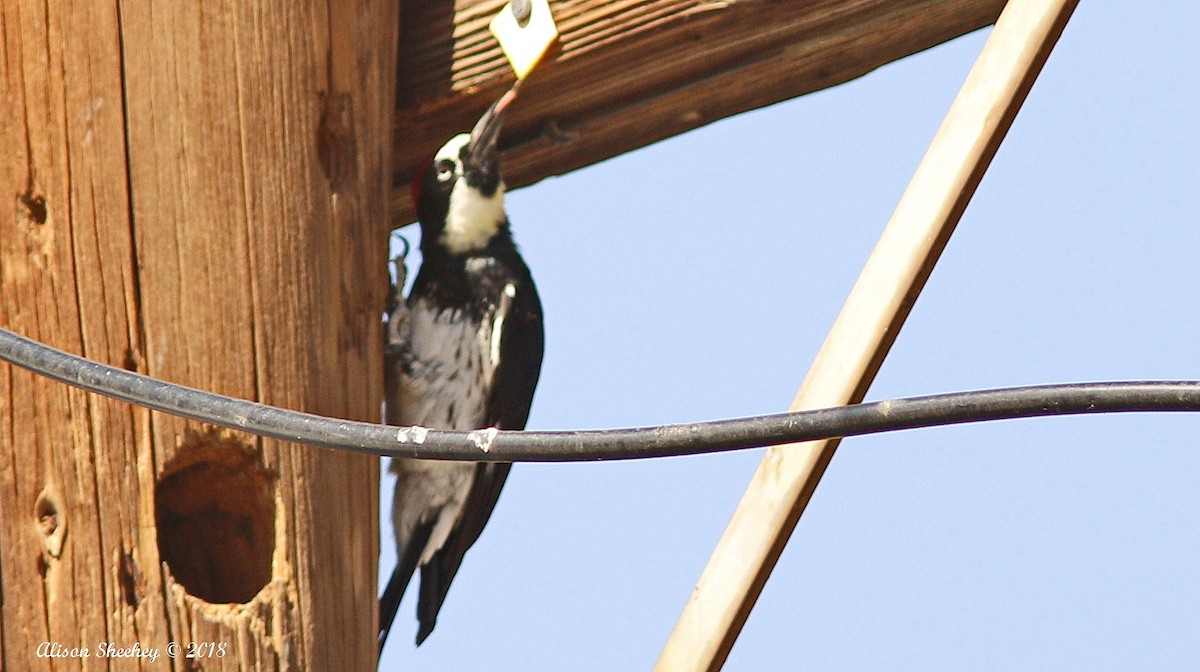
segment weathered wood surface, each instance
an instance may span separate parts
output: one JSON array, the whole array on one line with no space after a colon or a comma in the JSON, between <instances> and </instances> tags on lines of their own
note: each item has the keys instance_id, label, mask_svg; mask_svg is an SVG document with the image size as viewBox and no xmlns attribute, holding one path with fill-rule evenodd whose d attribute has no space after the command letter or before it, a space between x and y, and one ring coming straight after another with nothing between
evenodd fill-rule
<instances>
[{"instance_id":1,"label":"weathered wood surface","mask_svg":"<svg viewBox=\"0 0 1200 672\"><path fill-rule=\"evenodd\" d=\"M0 0L0 75L4 83L0 193L0 325L71 352L175 382L297 409L360 420L378 420L381 389L381 313L384 303L397 3L224 1L201 3ZM116 669L181 670L374 669L378 532L378 461L222 432L99 398L0 364L0 670L109 669L98 653L102 643L159 650L159 660L122 660ZM170 642L225 644L202 660L164 660ZM90 649L87 657L40 658L43 642Z\"/></svg>"},{"instance_id":2,"label":"weathered wood surface","mask_svg":"<svg viewBox=\"0 0 1200 672\"><path fill-rule=\"evenodd\" d=\"M818 0L803 2L772 2L765 0L581 0L551 3L561 34L561 51L530 76L511 112L503 143L506 179L511 189L614 156L729 116L845 82L884 64L992 23L1005 3L1001 0ZM409 186L413 172L451 135L468 129L484 108L512 83L512 75L487 25L504 0L430 0L406 4L403 13L394 160L393 212L397 226L413 220Z\"/></svg>"},{"instance_id":3,"label":"weathered wood surface","mask_svg":"<svg viewBox=\"0 0 1200 672\"><path fill-rule=\"evenodd\" d=\"M73 352L119 365L132 361L141 349L136 310L128 298L136 294L127 189L117 21L113 11L88 3L63 4L55 11L19 0L2 2L4 92L0 144L6 149L0 172L0 324ZM127 554L153 578L154 541L137 531L139 484L153 484L152 462L138 460L148 417L145 413L0 365L0 586L5 670L80 669L82 662L38 659L38 645L49 641L71 646L110 640L163 641L166 635L160 594L126 595L130 572L122 572L120 561ZM101 500L116 504L102 512Z\"/></svg>"}]
</instances>

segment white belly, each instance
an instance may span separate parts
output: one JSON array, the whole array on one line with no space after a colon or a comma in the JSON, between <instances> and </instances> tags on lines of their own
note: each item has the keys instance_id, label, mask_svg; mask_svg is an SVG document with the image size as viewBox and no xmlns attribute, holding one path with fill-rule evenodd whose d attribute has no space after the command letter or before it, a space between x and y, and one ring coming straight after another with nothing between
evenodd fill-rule
<instances>
[{"instance_id":1,"label":"white belly","mask_svg":"<svg viewBox=\"0 0 1200 672\"><path fill-rule=\"evenodd\" d=\"M463 506L474 479L475 463L448 461L409 459L392 459L390 469L397 477L392 521L398 543L411 539L416 526L429 520L436 521L419 559L419 564L424 565L436 551L442 547L461 515ZM403 554L404 548L398 548L398 553Z\"/></svg>"},{"instance_id":2,"label":"white belly","mask_svg":"<svg viewBox=\"0 0 1200 672\"><path fill-rule=\"evenodd\" d=\"M461 319L458 311L436 312L419 302L411 310L411 350L414 361L411 375L403 375L398 412L392 419L400 425L414 425L442 429L469 430L482 428L485 423L486 406L496 367L492 338L497 326L497 312L493 311L477 324Z\"/></svg>"},{"instance_id":3,"label":"white belly","mask_svg":"<svg viewBox=\"0 0 1200 672\"><path fill-rule=\"evenodd\" d=\"M395 413L389 410L390 421L403 425L415 425L441 429L472 430L485 427L488 397L498 361L498 348L493 346L493 338L498 339L504 313L503 309L486 314L478 325L460 318L456 311L436 312L419 301L410 311L412 366L411 374L402 376L399 399L389 400L399 405ZM434 521L434 527L418 561L423 565L443 546L462 513L462 509L473 484L476 463L396 458L389 468L398 477L393 508L393 521L399 544L409 539L417 525Z\"/></svg>"}]
</instances>

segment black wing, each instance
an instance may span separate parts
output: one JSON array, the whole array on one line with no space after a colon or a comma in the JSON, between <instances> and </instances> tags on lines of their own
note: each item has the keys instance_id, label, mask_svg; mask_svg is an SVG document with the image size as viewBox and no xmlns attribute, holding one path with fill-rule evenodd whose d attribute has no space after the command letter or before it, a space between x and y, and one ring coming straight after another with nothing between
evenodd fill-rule
<instances>
[{"instance_id":1,"label":"black wing","mask_svg":"<svg viewBox=\"0 0 1200 672\"><path fill-rule=\"evenodd\" d=\"M487 406L487 426L513 430L525 429L543 358L544 336L541 304L534 285L522 262L523 276L519 282L501 334L500 363L495 375ZM421 585L417 609L419 624L416 640L419 645L433 630L439 610L466 551L475 543L491 515L511 467L510 463L478 463L475 480L464 506L462 518L443 546L421 570Z\"/></svg>"}]
</instances>

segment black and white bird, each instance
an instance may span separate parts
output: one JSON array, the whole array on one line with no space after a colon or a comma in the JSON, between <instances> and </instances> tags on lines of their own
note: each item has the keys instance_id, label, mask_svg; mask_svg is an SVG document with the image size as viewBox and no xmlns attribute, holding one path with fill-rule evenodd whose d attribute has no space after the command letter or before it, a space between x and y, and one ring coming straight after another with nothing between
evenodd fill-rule
<instances>
[{"instance_id":1,"label":"black and white bird","mask_svg":"<svg viewBox=\"0 0 1200 672\"><path fill-rule=\"evenodd\" d=\"M386 359L386 417L388 424L462 430L525 428L543 357L543 319L540 301L529 271L514 243L504 207L505 186L499 171L497 144L505 109L516 95L510 90L487 110L469 134L456 135L437 152L429 167L414 179L414 198L421 228L422 263L407 302L396 302L389 318L389 348ZM478 538L493 511L511 464L394 458L389 469L397 476L392 516L399 561L380 600L380 644L382 648L405 590L416 569L420 568L417 645L429 635L466 551Z\"/></svg>"}]
</instances>

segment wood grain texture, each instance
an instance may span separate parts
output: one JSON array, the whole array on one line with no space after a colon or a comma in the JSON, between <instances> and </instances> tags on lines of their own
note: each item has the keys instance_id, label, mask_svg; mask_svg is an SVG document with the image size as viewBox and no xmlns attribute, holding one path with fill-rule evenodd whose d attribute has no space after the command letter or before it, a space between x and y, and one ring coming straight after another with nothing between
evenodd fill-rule
<instances>
[{"instance_id":1,"label":"wood grain texture","mask_svg":"<svg viewBox=\"0 0 1200 672\"><path fill-rule=\"evenodd\" d=\"M511 111L502 142L508 186L519 187L614 156L723 118L848 81L884 64L992 23L1005 3L999 0L815 0L808 2L771 2L767 0L577 0L551 3L561 34L561 49L528 79ZM395 140L395 179L393 210L397 226L413 220L408 185L415 170L452 134L467 130L482 111L512 83L512 75L486 25L503 4L502 0L432 0L404 5Z\"/></svg>"},{"instance_id":2,"label":"wood grain texture","mask_svg":"<svg viewBox=\"0 0 1200 672\"><path fill-rule=\"evenodd\" d=\"M5 87L0 135L11 156L0 168L5 206L0 212L0 325L68 351L175 382L315 413L377 422L381 389L381 313L384 305L398 3L370 2L71 2L0 0L0 69ZM98 642L164 649L169 641L228 643L226 656L201 661L205 670L374 669L378 539L378 461L219 431L96 397L0 364L0 670L107 669L95 655ZM180 581L186 563L171 564L171 543L214 544L199 531L236 513L233 501L263 505L268 539L233 536L230 549L265 548L265 587L235 603L215 604L192 593L213 588L214 575ZM242 496L232 487L213 504L202 489L164 488L173 476L220 464L231 455L268 496ZM91 658L38 659L37 645L46 641L92 648ZM161 657L156 663L123 660L118 669L200 669ZM163 513L169 494L177 507Z\"/></svg>"},{"instance_id":3,"label":"wood grain texture","mask_svg":"<svg viewBox=\"0 0 1200 672\"><path fill-rule=\"evenodd\" d=\"M0 19L4 96L0 137L7 159L0 163L0 324L67 350L117 366L128 366L141 351L126 176L120 45L115 11L98 3L49 3L3 0ZM0 364L0 571L4 649L0 664L5 670L96 669L96 661L38 659L36 647L44 641L73 646L104 641L164 642L165 630L153 592L153 534L146 535L134 493L153 484L153 474L141 460L147 414L114 401L92 396ZM127 593L121 561L127 571L139 566L151 581L142 597Z\"/></svg>"}]
</instances>

